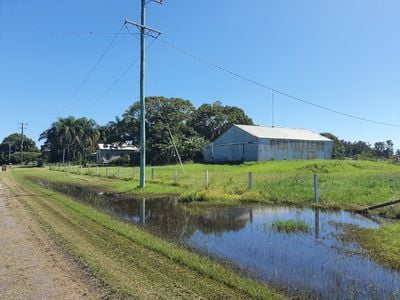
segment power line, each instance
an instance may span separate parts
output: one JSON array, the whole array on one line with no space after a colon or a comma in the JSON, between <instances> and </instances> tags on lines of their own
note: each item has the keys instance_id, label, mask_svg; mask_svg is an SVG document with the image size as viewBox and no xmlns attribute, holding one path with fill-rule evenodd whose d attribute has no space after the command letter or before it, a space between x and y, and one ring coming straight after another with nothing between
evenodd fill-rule
<instances>
[{"instance_id":1,"label":"power line","mask_svg":"<svg viewBox=\"0 0 400 300\"><path fill-rule=\"evenodd\" d=\"M87 31L81 31L83 32L75 31L61 31L31 30L18 30L0 29L0 32L8 33L25 34L37 34L58 35L77 35L81 36L90 35L114 35L119 34L116 32L107 32ZM128 33L119 33L122 35L128 35Z\"/></svg>"},{"instance_id":2,"label":"power line","mask_svg":"<svg viewBox=\"0 0 400 300\"><path fill-rule=\"evenodd\" d=\"M277 89L271 87L267 85L239 74L199 56L179 47L176 46L158 37L157 40L163 44L183 54L226 73L243 80L251 83L262 88L269 90L274 93L276 93L286 97L292 100L306 104L317 108L337 114L343 116L362 121L376 124L385 126L396 127L400 127L400 124L379 121L347 113L318 104L312 102Z\"/></svg>"},{"instance_id":3,"label":"power line","mask_svg":"<svg viewBox=\"0 0 400 300\"><path fill-rule=\"evenodd\" d=\"M72 101L77 95L86 83L92 74L103 59L121 32L125 24L123 24L118 31L114 36L110 43L107 46L99 58L86 76L78 87L70 98L66 102L58 113L59 114L64 111L64 110Z\"/></svg>"},{"instance_id":4,"label":"power line","mask_svg":"<svg viewBox=\"0 0 400 300\"><path fill-rule=\"evenodd\" d=\"M118 83L132 68L138 61L140 57L139 55L113 82L98 99L94 102L92 104L84 113L84 115L85 115L97 105ZM146 48L146 50L150 48L153 44L155 41L155 39L153 39Z\"/></svg>"}]
</instances>

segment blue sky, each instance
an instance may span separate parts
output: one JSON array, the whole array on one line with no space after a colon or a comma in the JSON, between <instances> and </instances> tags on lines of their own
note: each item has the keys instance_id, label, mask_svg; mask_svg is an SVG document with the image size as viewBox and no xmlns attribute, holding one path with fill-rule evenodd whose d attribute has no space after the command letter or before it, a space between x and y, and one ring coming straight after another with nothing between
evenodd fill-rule
<instances>
[{"instance_id":1,"label":"blue sky","mask_svg":"<svg viewBox=\"0 0 400 300\"><path fill-rule=\"evenodd\" d=\"M375 1L364 0L354 1L278 1L256 0L251 1L203 0L166 0L164 5L149 3L147 21L148 25L161 31L164 40L244 76L320 105L350 114L379 121L400 124L400 37L400 2L395 0ZM29 123L27 135L35 139L59 116L84 116L95 119L99 124L103 124L124 112L139 96L139 67L138 63L121 79L105 97L99 99L107 89L133 61L137 60L139 52L139 41L124 30L86 83L73 99L69 101L79 85L107 46L125 19L139 20L140 0L107 1L103 0L67 1L33 0L0 0L0 139L18 129L18 121ZM271 125L271 92L202 63L155 41L148 50L146 94L189 99L197 106L219 100L224 104L241 106L258 125ZM400 149L399 127L382 126L348 118L291 100L275 93L275 125L285 127L307 128L317 132L329 131L345 140L364 140L370 142L392 139Z\"/></svg>"}]
</instances>

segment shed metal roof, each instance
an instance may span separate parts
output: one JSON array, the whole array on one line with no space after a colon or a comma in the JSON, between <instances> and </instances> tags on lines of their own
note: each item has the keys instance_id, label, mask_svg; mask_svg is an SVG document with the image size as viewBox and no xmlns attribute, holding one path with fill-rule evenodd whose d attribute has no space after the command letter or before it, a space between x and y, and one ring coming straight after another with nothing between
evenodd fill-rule
<instances>
[{"instance_id":1,"label":"shed metal roof","mask_svg":"<svg viewBox=\"0 0 400 300\"><path fill-rule=\"evenodd\" d=\"M313 132L309 130L301 129L286 128L272 127L256 126L250 125L233 125L243 130L253 136L258 138L279 139L301 140L316 141L331 141L331 140L319 134Z\"/></svg>"}]
</instances>

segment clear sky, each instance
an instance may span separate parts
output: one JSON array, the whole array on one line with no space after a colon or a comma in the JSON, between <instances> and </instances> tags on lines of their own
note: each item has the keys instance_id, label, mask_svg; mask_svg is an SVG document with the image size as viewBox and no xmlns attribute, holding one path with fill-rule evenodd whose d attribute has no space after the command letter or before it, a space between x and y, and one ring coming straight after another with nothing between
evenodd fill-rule
<instances>
[{"instance_id":1,"label":"clear sky","mask_svg":"<svg viewBox=\"0 0 400 300\"><path fill-rule=\"evenodd\" d=\"M400 1L342 0L329 1L251 0L165 0L163 5L148 3L147 25L163 32L162 38L170 43L244 76L314 103L350 114L378 121L400 124ZM104 97L100 98L113 83L139 55L139 41L124 29L103 59L77 94L77 89L126 19L139 21L140 0L71 0L65 1L43 0L0 0L0 139L18 129L18 122L28 123L27 135L35 139L59 116L86 116L103 124L124 112L139 96L139 66L138 61ZM259 125L271 125L271 92L202 63L155 40L148 51L146 94L189 99L197 106L218 100L225 104L239 106ZM383 126L352 119L297 102L275 93L275 125L283 127L305 128L318 132L329 131L345 140L364 140L372 143L392 139L396 148L400 148L400 127Z\"/></svg>"}]
</instances>

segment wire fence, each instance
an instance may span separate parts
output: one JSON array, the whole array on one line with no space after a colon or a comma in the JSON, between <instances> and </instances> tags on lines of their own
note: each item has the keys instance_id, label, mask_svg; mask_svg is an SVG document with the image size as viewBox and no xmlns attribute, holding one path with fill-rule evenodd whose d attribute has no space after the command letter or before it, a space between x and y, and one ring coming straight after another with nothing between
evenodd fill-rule
<instances>
[{"instance_id":1,"label":"wire fence","mask_svg":"<svg viewBox=\"0 0 400 300\"><path fill-rule=\"evenodd\" d=\"M357 172L341 172L325 173L323 169L319 172L313 172L309 170L297 172L266 172L261 170L245 172L238 167L235 171L228 171L223 168L211 168L207 170L207 166L197 165L184 172L177 166L146 167L146 182L152 184L162 184L176 186L188 191L202 191L207 190L211 192L240 197L243 196L279 202L294 203L305 202L312 200L316 202L321 201L326 205L338 203L345 204L349 202L355 205L365 205L400 198L400 170L361 170ZM95 165L91 166L69 165L56 164L48 166L52 170L67 172L76 174L139 182L140 167L101 166Z\"/></svg>"}]
</instances>

